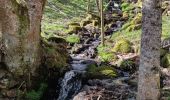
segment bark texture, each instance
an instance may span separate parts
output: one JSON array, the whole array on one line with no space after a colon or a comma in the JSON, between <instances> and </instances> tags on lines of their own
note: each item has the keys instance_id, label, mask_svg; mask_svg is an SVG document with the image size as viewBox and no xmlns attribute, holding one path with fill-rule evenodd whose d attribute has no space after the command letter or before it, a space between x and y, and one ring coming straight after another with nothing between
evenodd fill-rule
<instances>
[{"instance_id":1,"label":"bark texture","mask_svg":"<svg viewBox=\"0 0 170 100\"><path fill-rule=\"evenodd\" d=\"M160 76L159 72L160 62L160 55L161 39L162 25L161 4L161 0L143 0L143 5L142 12L143 16L142 19L142 30L141 49L140 63L139 70L139 76L138 91L138 95L137 99L140 100L159 100L160 94Z\"/></svg>"},{"instance_id":2,"label":"bark texture","mask_svg":"<svg viewBox=\"0 0 170 100\"><path fill-rule=\"evenodd\" d=\"M15 75L23 75L26 73L30 73L33 75L35 70L40 63L40 43L40 28L42 15L43 11L43 7L45 3L45 0L0 0L0 25L1 41L1 53L2 51L1 58L1 62L5 63L7 69Z\"/></svg>"},{"instance_id":3,"label":"bark texture","mask_svg":"<svg viewBox=\"0 0 170 100\"><path fill-rule=\"evenodd\" d=\"M104 18L103 5L103 0L101 0L99 1L100 5L100 11L101 25L101 43L103 47L104 45Z\"/></svg>"}]
</instances>

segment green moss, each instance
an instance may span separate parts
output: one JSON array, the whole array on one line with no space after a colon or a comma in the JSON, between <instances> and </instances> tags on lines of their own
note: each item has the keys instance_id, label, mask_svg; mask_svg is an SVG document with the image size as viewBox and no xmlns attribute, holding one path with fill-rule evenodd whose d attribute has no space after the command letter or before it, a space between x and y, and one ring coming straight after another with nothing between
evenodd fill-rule
<instances>
[{"instance_id":1,"label":"green moss","mask_svg":"<svg viewBox=\"0 0 170 100\"><path fill-rule=\"evenodd\" d=\"M130 41L125 39L122 39L117 42L112 50L114 52L124 53L128 53L132 51L132 49Z\"/></svg>"},{"instance_id":2,"label":"green moss","mask_svg":"<svg viewBox=\"0 0 170 100\"><path fill-rule=\"evenodd\" d=\"M142 14L140 13L138 13L130 23L133 25L140 24L141 24Z\"/></svg>"},{"instance_id":3,"label":"green moss","mask_svg":"<svg viewBox=\"0 0 170 100\"><path fill-rule=\"evenodd\" d=\"M132 31L141 29L141 24L133 25L133 24L128 27L126 29L127 32L131 32Z\"/></svg>"},{"instance_id":4,"label":"green moss","mask_svg":"<svg viewBox=\"0 0 170 100\"><path fill-rule=\"evenodd\" d=\"M123 4L122 2L121 8L122 6L122 10L123 12L133 10L134 9L134 5L130 3L124 2Z\"/></svg>"},{"instance_id":5,"label":"green moss","mask_svg":"<svg viewBox=\"0 0 170 100\"><path fill-rule=\"evenodd\" d=\"M131 24L129 22L125 23L122 27L122 30L124 30L128 28Z\"/></svg>"},{"instance_id":6,"label":"green moss","mask_svg":"<svg viewBox=\"0 0 170 100\"><path fill-rule=\"evenodd\" d=\"M94 65L89 65L87 69L87 74L89 78L100 78L98 79L105 78L113 78L117 76L117 72L116 71L113 67L107 66L101 66L97 67Z\"/></svg>"},{"instance_id":7,"label":"green moss","mask_svg":"<svg viewBox=\"0 0 170 100\"><path fill-rule=\"evenodd\" d=\"M169 67L170 67L170 53L167 53L161 60L161 66L166 68Z\"/></svg>"},{"instance_id":8,"label":"green moss","mask_svg":"<svg viewBox=\"0 0 170 100\"><path fill-rule=\"evenodd\" d=\"M66 37L66 41L70 43L79 43L80 41L80 37L77 35L70 35Z\"/></svg>"},{"instance_id":9,"label":"green moss","mask_svg":"<svg viewBox=\"0 0 170 100\"><path fill-rule=\"evenodd\" d=\"M111 50L109 46L104 46L100 45L97 47L98 53L98 54L101 60L105 62L110 62L118 60L117 59L117 55L114 53L108 50Z\"/></svg>"},{"instance_id":10,"label":"green moss","mask_svg":"<svg viewBox=\"0 0 170 100\"><path fill-rule=\"evenodd\" d=\"M71 22L67 25L72 26L80 26L80 24L76 22Z\"/></svg>"},{"instance_id":11,"label":"green moss","mask_svg":"<svg viewBox=\"0 0 170 100\"><path fill-rule=\"evenodd\" d=\"M168 50L164 49L161 49L160 52L160 56L163 57L168 53Z\"/></svg>"},{"instance_id":12,"label":"green moss","mask_svg":"<svg viewBox=\"0 0 170 100\"><path fill-rule=\"evenodd\" d=\"M47 84L43 83L40 85L40 87L37 91L33 90L31 91L26 94L26 100L40 100L42 98L43 94L47 88L48 87Z\"/></svg>"},{"instance_id":13,"label":"green moss","mask_svg":"<svg viewBox=\"0 0 170 100\"><path fill-rule=\"evenodd\" d=\"M126 71L133 72L136 70L135 62L130 60L123 60L122 62L121 60L120 68Z\"/></svg>"},{"instance_id":14,"label":"green moss","mask_svg":"<svg viewBox=\"0 0 170 100\"><path fill-rule=\"evenodd\" d=\"M67 66L67 62L68 56L67 51L63 49L64 50L59 50L62 48L58 47L54 48L55 47L48 47L45 49L46 53L45 56L46 54L46 58L45 65L49 66L47 67L50 68L54 68L63 69Z\"/></svg>"},{"instance_id":15,"label":"green moss","mask_svg":"<svg viewBox=\"0 0 170 100\"><path fill-rule=\"evenodd\" d=\"M69 31L71 31L75 33L76 33L82 29L82 27L78 25L69 25Z\"/></svg>"},{"instance_id":16,"label":"green moss","mask_svg":"<svg viewBox=\"0 0 170 100\"><path fill-rule=\"evenodd\" d=\"M129 21L125 24L123 25L122 30L124 30L128 32L141 29L141 20L142 14L140 13L138 13L133 19Z\"/></svg>"},{"instance_id":17,"label":"green moss","mask_svg":"<svg viewBox=\"0 0 170 100\"><path fill-rule=\"evenodd\" d=\"M170 16L163 16L163 19L162 24L163 22L162 27L162 39L168 38L169 37L170 39L170 34L169 36L170 32L170 27L169 29L170 23Z\"/></svg>"},{"instance_id":18,"label":"green moss","mask_svg":"<svg viewBox=\"0 0 170 100\"><path fill-rule=\"evenodd\" d=\"M102 61L107 62L112 62L117 60L117 55L112 52L101 52L99 55Z\"/></svg>"},{"instance_id":19,"label":"green moss","mask_svg":"<svg viewBox=\"0 0 170 100\"><path fill-rule=\"evenodd\" d=\"M58 43L52 42L52 44L50 40L50 42L48 41L42 41L43 43L43 52L44 56L43 54L45 61L44 59L45 63L44 61L45 66L47 66L47 68L52 68L61 70L64 69L68 68L66 66L68 65L67 62L69 56L66 48L67 44L62 42L65 42L63 41L59 41L62 43ZM58 39L57 37L56 39ZM61 40L63 40L62 38ZM57 42L59 42L58 40Z\"/></svg>"}]
</instances>

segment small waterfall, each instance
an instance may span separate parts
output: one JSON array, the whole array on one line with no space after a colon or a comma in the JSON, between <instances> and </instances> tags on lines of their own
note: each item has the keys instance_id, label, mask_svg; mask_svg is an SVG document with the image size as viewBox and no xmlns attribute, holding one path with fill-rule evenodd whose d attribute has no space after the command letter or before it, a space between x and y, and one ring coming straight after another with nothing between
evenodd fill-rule
<instances>
[{"instance_id":1,"label":"small waterfall","mask_svg":"<svg viewBox=\"0 0 170 100\"><path fill-rule=\"evenodd\" d=\"M72 98L69 96L72 96L77 93L80 89L82 85L80 73L76 72L75 70L71 70L71 71L66 72L64 77L60 84L61 87L60 92L58 99L59 100L68 100Z\"/></svg>"}]
</instances>

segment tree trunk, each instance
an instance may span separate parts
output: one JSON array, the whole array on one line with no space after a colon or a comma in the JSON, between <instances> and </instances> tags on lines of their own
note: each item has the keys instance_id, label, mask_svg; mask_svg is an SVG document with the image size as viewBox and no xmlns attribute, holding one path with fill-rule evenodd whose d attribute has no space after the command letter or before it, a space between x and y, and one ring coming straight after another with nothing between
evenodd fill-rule
<instances>
[{"instance_id":1,"label":"tree trunk","mask_svg":"<svg viewBox=\"0 0 170 100\"><path fill-rule=\"evenodd\" d=\"M87 13L90 13L91 8L90 7L90 0L88 0L87 9Z\"/></svg>"},{"instance_id":2,"label":"tree trunk","mask_svg":"<svg viewBox=\"0 0 170 100\"><path fill-rule=\"evenodd\" d=\"M94 0L96 1L96 5L98 10L99 17L100 15L100 10L99 1L98 0Z\"/></svg>"},{"instance_id":3,"label":"tree trunk","mask_svg":"<svg viewBox=\"0 0 170 100\"><path fill-rule=\"evenodd\" d=\"M2 39L1 44L1 50L4 56L0 58L2 58L1 62L5 63L7 69L15 75L23 75L29 73L30 75L34 75L34 72L39 65L41 60L40 53L41 53L40 44L40 36L41 20L43 11L43 7L45 4L45 0L0 0L0 24L1 28L0 29L0 33L2 33L1 38Z\"/></svg>"},{"instance_id":4,"label":"tree trunk","mask_svg":"<svg viewBox=\"0 0 170 100\"><path fill-rule=\"evenodd\" d=\"M101 43L103 47L104 45L104 20L103 7L103 0L100 0L100 9L101 13L100 11L101 23Z\"/></svg>"},{"instance_id":5,"label":"tree trunk","mask_svg":"<svg viewBox=\"0 0 170 100\"><path fill-rule=\"evenodd\" d=\"M161 40L162 24L161 5L161 0L143 0L142 13L143 14L142 19L142 29L141 48L141 54L140 59L139 74L138 91L138 95L137 99L140 100L159 100L160 94L160 75L159 71L160 63L160 54Z\"/></svg>"}]
</instances>

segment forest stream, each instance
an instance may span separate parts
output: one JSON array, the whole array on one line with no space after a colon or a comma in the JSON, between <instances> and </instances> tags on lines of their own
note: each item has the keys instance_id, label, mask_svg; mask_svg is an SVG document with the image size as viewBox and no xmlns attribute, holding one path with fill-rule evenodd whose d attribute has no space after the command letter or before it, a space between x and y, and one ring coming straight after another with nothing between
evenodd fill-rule
<instances>
[{"instance_id":1,"label":"forest stream","mask_svg":"<svg viewBox=\"0 0 170 100\"><path fill-rule=\"evenodd\" d=\"M170 100L170 15L170 0L0 0L0 100Z\"/></svg>"},{"instance_id":2,"label":"forest stream","mask_svg":"<svg viewBox=\"0 0 170 100\"><path fill-rule=\"evenodd\" d=\"M56 87L59 87L57 88L52 88L57 90L54 90L53 94L48 95L48 100L86 100L86 98L90 98L87 96L94 95L93 99L94 98L102 98L99 100L112 100L110 99L121 100L126 99L131 100L135 100L137 88L135 82L133 85L133 82L129 84L129 80L134 78L133 75L130 76L129 72L125 72L119 69L116 69L118 73L119 76L115 78L109 79L101 79L103 80L95 79L88 79L87 81L86 70L89 65L96 64L98 67L103 64L97 60L96 52L97 48L101 42L100 39L99 33L96 33L96 35L90 35L92 34L88 29L85 31L81 31L84 33L82 34L81 35L81 44L73 44L75 45L70 44L70 48L68 48L72 60L69 62L70 68L70 70L66 72L62 79L57 80L59 81ZM123 23L123 21L118 20L106 33L107 36L111 36L112 34L120 29ZM115 12L119 12L120 11L119 7L115 7L113 8ZM76 48L76 51L72 51L73 48ZM109 65L109 62L104 64ZM95 94L95 93L99 93L100 94ZM106 16L110 16L109 14ZM55 83L57 82L52 82Z\"/></svg>"}]
</instances>

